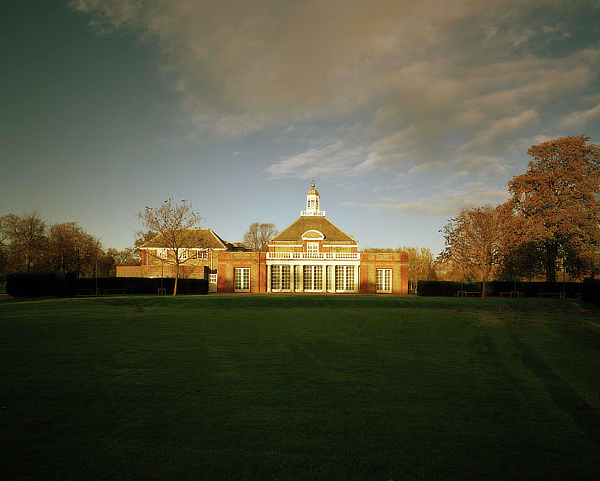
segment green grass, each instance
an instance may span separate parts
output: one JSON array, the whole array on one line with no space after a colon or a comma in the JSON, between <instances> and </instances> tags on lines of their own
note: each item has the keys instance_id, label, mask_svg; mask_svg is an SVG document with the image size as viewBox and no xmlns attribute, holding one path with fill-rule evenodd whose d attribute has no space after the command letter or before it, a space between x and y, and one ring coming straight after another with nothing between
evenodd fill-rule
<instances>
[{"instance_id":1,"label":"green grass","mask_svg":"<svg viewBox=\"0 0 600 481\"><path fill-rule=\"evenodd\" d=\"M339 480L484 479L495 480L600 479L600 310L576 301L352 296L221 295L172 297L122 296L89 299L0 301L0 478L26 480L172 479L243 480Z\"/></svg>"}]
</instances>

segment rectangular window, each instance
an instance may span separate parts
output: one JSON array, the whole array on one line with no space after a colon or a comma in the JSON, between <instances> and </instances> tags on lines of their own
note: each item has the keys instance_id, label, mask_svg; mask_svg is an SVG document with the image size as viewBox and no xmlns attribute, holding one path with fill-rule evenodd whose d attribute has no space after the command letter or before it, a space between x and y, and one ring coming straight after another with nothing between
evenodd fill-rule
<instances>
[{"instance_id":1,"label":"rectangular window","mask_svg":"<svg viewBox=\"0 0 600 481\"><path fill-rule=\"evenodd\" d=\"M318 258L319 256L319 243L317 242L307 242L307 257L312 258Z\"/></svg>"},{"instance_id":2,"label":"rectangular window","mask_svg":"<svg viewBox=\"0 0 600 481\"><path fill-rule=\"evenodd\" d=\"M376 274L376 289L378 293L391 293L391 269L377 269Z\"/></svg>"},{"instance_id":3,"label":"rectangular window","mask_svg":"<svg viewBox=\"0 0 600 481\"><path fill-rule=\"evenodd\" d=\"M304 290L321 291L323 290L323 266L304 266L304 284Z\"/></svg>"},{"instance_id":4,"label":"rectangular window","mask_svg":"<svg viewBox=\"0 0 600 481\"><path fill-rule=\"evenodd\" d=\"M290 266L281 266L281 289L284 290L290 290Z\"/></svg>"},{"instance_id":5,"label":"rectangular window","mask_svg":"<svg viewBox=\"0 0 600 481\"><path fill-rule=\"evenodd\" d=\"M313 286L312 281L312 267L314 266L309 266L305 265L304 267L303 265L303 288L305 291L308 290L312 290Z\"/></svg>"},{"instance_id":6,"label":"rectangular window","mask_svg":"<svg viewBox=\"0 0 600 481\"><path fill-rule=\"evenodd\" d=\"M322 266L314 266L314 290L321 291L323 290L323 275Z\"/></svg>"},{"instance_id":7,"label":"rectangular window","mask_svg":"<svg viewBox=\"0 0 600 481\"><path fill-rule=\"evenodd\" d=\"M345 286L344 279L345 269L344 271L344 266L335 266L335 287L336 291L339 290L344 290Z\"/></svg>"},{"instance_id":8,"label":"rectangular window","mask_svg":"<svg viewBox=\"0 0 600 481\"><path fill-rule=\"evenodd\" d=\"M234 291L239 292L250 292L250 268L234 268Z\"/></svg>"},{"instance_id":9,"label":"rectangular window","mask_svg":"<svg viewBox=\"0 0 600 481\"><path fill-rule=\"evenodd\" d=\"M180 260L187 260L188 258L188 251L186 250L180 250Z\"/></svg>"},{"instance_id":10,"label":"rectangular window","mask_svg":"<svg viewBox=\"0 0 600 481\"><path fill-rule=\"evenodd\" d=\"M336 291L354 291L355 287L355 281L354 277L355 273L355 266L335 266L335 287Z\"/></svg>"},{"instance_id":11,"label":"rectangular window","mask_svg":"<svg viewBox=\"0 0 600 481\"><path fill-rule=\"evenodd\" d=\"M162 259L167 259L167 249L164 248L156 250L156 254L157 258Z\"/></svg>"},{"instance_id":12,"label":"rectangular window","mask_svg":"<svg viewBox=\"0 0 600 481\"><path fill-rule=\"evenodd\" d=\"M280 290L281 288L281 266L271 266L271 289L274 290Z\"/></svg>"},{"instance_id":13,"label":"rectangular window","mask_svg":"<svg viewBox=\"0 0 600 481\"><path fill-rule=\"evenodd\" d=\"M271 268L271 290L290 290L290 279L291 271L290 266L283 265L285 266L272 265Z\"/></svg>"},{"instance_id":14,"label":"rectangular window","mask_svg":"<svg viewBox=\"0 0 600 481\"><path fill-rule=\"evenodd\" d=\"M326 279L326 289L329 291L333 290L334 272L334 266L327 266Z\"/></svg>"},{"instance_id":15,"label":"rectangular window","mask_svg":"<svg viewBox=\"0 0 600 481\"><path fill-rule=\"evenodd\" d=\"M355 285L355 280L354 276L355 272L354 273L355 267L353 266L346 266L346 290L349 291L354 291Z\"/></svg>"}]
</instances>

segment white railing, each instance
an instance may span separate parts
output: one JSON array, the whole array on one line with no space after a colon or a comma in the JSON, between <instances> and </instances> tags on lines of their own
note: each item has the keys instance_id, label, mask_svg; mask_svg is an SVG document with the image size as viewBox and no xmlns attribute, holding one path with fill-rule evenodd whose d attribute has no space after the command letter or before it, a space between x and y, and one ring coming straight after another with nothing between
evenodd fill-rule
<instances>
[{"instance_id":1,"label":"white railing","mask_svg":"<svg viewBox=\"0 0 600 481\"><path fill-rule=\"evenodd\" d=\"M318 253L296 252L267 252L267 259L353 259L357 260L361 258L359 253Z\"/></svg>"},{"instance_id":2,"label":"white railing","mask_svg":"<svg viewBox=\"0 0 600 481\"><path fill-rule=\"evenodd\" d=\"M325 216L325 211L324 211L304 210L302 211L300 211L300 215L303 216Z\"/></svg>"}]
</instances>

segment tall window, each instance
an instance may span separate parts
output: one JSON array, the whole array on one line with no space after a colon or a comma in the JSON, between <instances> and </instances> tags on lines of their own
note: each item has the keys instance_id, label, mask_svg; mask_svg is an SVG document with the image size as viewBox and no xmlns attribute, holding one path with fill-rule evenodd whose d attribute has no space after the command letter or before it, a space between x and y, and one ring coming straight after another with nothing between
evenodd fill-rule
<instances>
[{"instance_id":1,"label":"tall window","mask_svg":"<svg viewBox=\"0 0 600 481\"><path fill-rule=\"evenodd\" d=\"M250 268L234 268L234 291L239 292L250 292Z\"/></svg>"},{"instance_id":2,"label":"tall window","mask_svg":"<svg viewBox=\"0 0 600 481\"><path fill-rule=\"evenodd\" d=\"M303 280L304 278L303 286L305 291L323 291L323 270L323 266L303 266Z\"/></svg>"},{"instance_id":3,"label":"tall window","mask_svg":"<svg viewBox=\"0 0 600 481\"><path fill-rule=\"evenodd\" d=\"M336 291L354 291L355 287L355 266L335 266L335 287Z\"/></svg>"},{"instance_id":4,"label":"tall window","mask_svg":"<svg viewBox=\"0 0 600 481\"><path fill-rule=\"evenodd\" d=\"M290 290L290 266L286 265L280 266L274 264L271 268L271 290Z\"/></svg>"},{"instance_id":5,"label":"tall window","mask_svg":"<svg viewBox=\"0 0 600 481\"><path fill-rule=\"evenodd\" d=\"M290 266L281 266L281 289L284 290L290 290Z\"/></svg>"},{"instance_id":6,"label":"tall window","mask_svg":"<svg viewBox=\"0 0 600 481\"><path fill-rule=\"evenodd\" d=\"M156 250L156 254L157 258L162 259L167 259L167 249L163 248Z\"/></svg>"},{"instance_id":7,"label":"tall window","mask_svg":"<svg viewBox=\"0 0 600 481\"><path fill-rule=\"evenodd\" d=\"M386 293L391 293L391 269L377 269L376 274L376 288L377 292Z\"/></svg>"}]
</instances>

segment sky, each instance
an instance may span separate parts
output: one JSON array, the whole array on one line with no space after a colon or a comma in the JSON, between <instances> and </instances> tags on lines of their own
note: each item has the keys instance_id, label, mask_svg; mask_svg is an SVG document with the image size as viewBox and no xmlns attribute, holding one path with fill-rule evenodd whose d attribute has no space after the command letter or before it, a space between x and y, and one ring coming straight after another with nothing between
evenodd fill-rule
<instances>
[{"instance_id":1,"label":"sky","mask_svg":"<svg viewBox=\"0 0 600 481\"><path fill-rule=\"evenodd\" d=\"M359 248L411 246L429 247L435 255L443 248L442 227L462 208L500 204L508 198L506 182L527 171L528 147L557 137L586 134L600 144L600 2L592 1L368 0L256 0L87 0L59 1L5 0L0 10L0 214L24 215L38 208L47 223L76 222L108 247L123 249L134 244L134 233L144 227L135 215L146 207L157 207L167 198L190 201L207 226L228 242L240 241L251 222L272 222L280 231L300 216L313 177L328 219L359 241Z\"/></svg>"}]
</instances>

